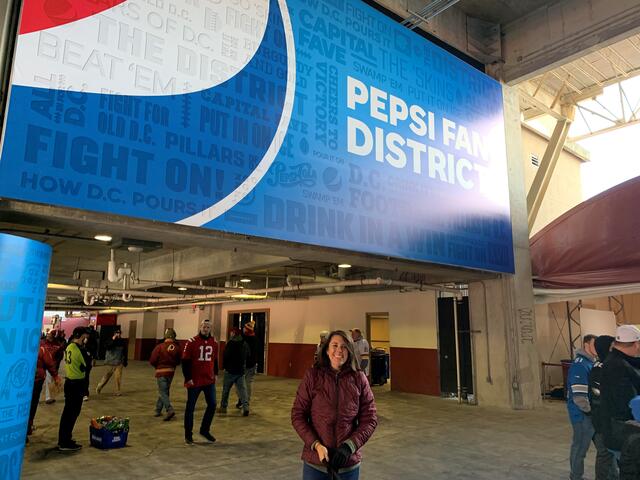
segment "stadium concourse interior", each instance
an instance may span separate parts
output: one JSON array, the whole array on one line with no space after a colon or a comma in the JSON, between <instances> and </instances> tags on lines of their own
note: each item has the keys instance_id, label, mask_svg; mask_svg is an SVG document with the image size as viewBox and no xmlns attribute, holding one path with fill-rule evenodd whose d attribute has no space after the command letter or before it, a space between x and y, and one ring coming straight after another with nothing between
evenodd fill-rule
<instances>
[{"instance_id":1,"label":"stadium concourse interior","mask_svg":"<svg viewBox=\"0 0 640 480\"><path fill-rule=\"evenodd\" d=\"M55 450L63 399L40 406L24 457L23 478L72 480L96 476L112 479L212 478L299 478L301 442L291 427L290 409L300 377L311 363L320 331L360 327L372 344L390 356L390 382L374 386L380 426L364 450L363 479L554 479L567 477L570 429L564 404L541 399L543 349L532 292L529 244L531 231L572 206L549 195L546 189L580 194L553 170L569 147L564 144L578 103L620 80L640 73L639 10L638 0L319 0L272 0L271 5L299 4L309 9L327 7L334 20L347 23L341 39L323 38L312 45L296 45L304 55L321 45L340 55L353 32L363 44L381 42L379 64L345 73L393 83L406 74L413 59L397 62L405 35L404 26L447 50L429 57L428 79L413 87L416 98L433 89L439 114L476 111L488 99L498 104L501 140L496 144L501 183L488 193L499 195L511 230L476 221L470 212L454 210L438 228L414 233L413 226L421 221L405 211L411 247L428 258L371 249L380 230L367 226L350 248L338 213L326 206L320 217L314 195L342 189L337 199L357 214L374 212L384 226L403 205L371 185L350 183L350 167L364 158L347 157L338 183L337 169L318 156L297 126L311 127L316 118L300 118L303 108L294 109L288 136L300 151L285 143L280 158L289 184L281 186L274 167L270 198L282 208L277 229L250 229L235 217L235 227L214 230L167 219L187 191L147 190L140 211L127 210L107 189L135 194L133 175L125 181L88 171L70 161L52 158L66 149L54 147L50 128L38 128L28 161L18 142L24 135L5 135L5 143L18 145L2 157L0 187L0 233L27 237L49 244L53 252L46 298L46 328L82 323L120 327L129 344L129 365L124 372L123 396L114 396L110 386L84 403L74 436L85 448L71 457ZM204 319L209 319L223 350L231 328L255 319L265 343L248 418L231 409L213 420L214 444L185 445L182 423L186 394L178 373L171 393L179 415L168 423L152 416L157 392L148 356L169 326L182 342L195 334ZM88 447L89 418L104 415L129 416L131 427L127 448L104 451ZM5 14L3 99L22 89L25 103L36 88L12 82L10 70L21 2L0 2ZM460 188L450 197L434 197L425 174L424 198L396 183L393 194L437 212L447 212L464 194ZM493 255L490 238L508 238L508 268L494 269L470 261ZM487 82L498 95L485 97L472 89L460 90L452 63ZM365 3L379 10L400 34L383 38L360 20L369 18ZM105 190L91 198L63 194L75 177L83 187L100 181ZM119 13L175 6L170 2L129 0ZM292 185L309 191L309 203L285 210ZM61 8L46 20L68 22L75 2L43 2ZM543 146L534 170L525 144L532 136ZM100 359L92 374L91 393L105 368ZM158 135L167 129L168 112L152 125ZM248 206L245 213L264 220L267 211ZM17 107L9 113L26 124L33 121ZM393 167L373 160L371 164L386 177ZM209 135L185 125L183 138ZM229 166L224 192L236 192L229 183L235 166ZM304 163L314 172L308 179L296 169ZM299 54L300 73L313 61ZM160 63L152 34L149 55ZM94 132L78 129L91 146ZM549 128L532 133L534 119ZM40 33L19 33L26 43ZM299 28L311 32L306 13ZM613 127L636 120L636 112ZM589 452L587 468L593 471L593 452ZM448 187L444 173L435 185ZM216 28L210 11L206 28ZM545 340L554 347L555 330ZM6 114L6 128L17 128ZM206 8L194 0L187 8ZM303 214L313 228L304 230ZM148 176L166 179L160 170ZM203 415L200 401L195 419ZM127 41L124 27L118 39ZM214 218L226 221L226 211ZM468 234L469 242L455 240Z\"/></svg>"},{"instance_id":2,"label":"stadium concourse interior","mask_svg":"<svg viewBox=\"0 0 640 480\"><path fill-rule=\"evenodd\" d=\"M192 446L184 445L182 423L186 393L178 378L172 387L172 399L178 415L168 423L152 416L157 394L152 368L145 362L134 362L124 370L122 396L113 396L113 385L108 385L98 397L93 392L89 401L85 402L77 424L75 438L86 447L71 456L55 450L62 401L39 407L35 430L26 449L22 479L47 480L54 478L81 480L97 476L114 480L205 479L246 479L275 480L300 478L302 443L291 426L290 412L298 380L259 376L255 383L250 417L242 417L239 410L230 408L228 414L214 416L212 431L217 440L214 444L198 443ZM402 479L407 480L432 479L489 480L517 478L523 480L554 480L565 477L570 437L563 402L548 402L534 411L517 411L486 407L459 407L456 402L420 395L392 392L386 387L373 387L378 410L379 427L364 449L361 478L372 480ZM107 414L130 417L130 431L126 448L114 450L100 450L88 447L90 417ZM92 392L105 367L97 365L92 374ZM594 455L589 451L586 468L593 469ZM202 401L196 412L196 420L202 415ZM222 387L218 381L218 402Z\"/></svg>"}]
</instances>

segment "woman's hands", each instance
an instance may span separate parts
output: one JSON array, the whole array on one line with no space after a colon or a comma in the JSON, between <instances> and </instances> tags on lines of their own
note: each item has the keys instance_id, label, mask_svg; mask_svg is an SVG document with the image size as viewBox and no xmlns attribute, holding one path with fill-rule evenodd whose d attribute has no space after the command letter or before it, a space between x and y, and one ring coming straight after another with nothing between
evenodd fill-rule
<instances>
[{"instance_id":1,"label":"woman's hands","mask_svg":"<svg viewBox=\"0 0 640 480\"><path fill-rule=\"evenodd\" d=\"M318 455L320 462L329 462L329 453L327 448L319 442L316 442L315 446L314 447L315 450Z\"/></svg>"}]
</instances>

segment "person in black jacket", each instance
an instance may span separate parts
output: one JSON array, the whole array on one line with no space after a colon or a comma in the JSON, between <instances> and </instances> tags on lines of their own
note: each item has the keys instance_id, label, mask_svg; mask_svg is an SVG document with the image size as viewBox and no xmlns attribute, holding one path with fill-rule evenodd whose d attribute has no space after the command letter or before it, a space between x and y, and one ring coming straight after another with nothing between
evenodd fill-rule
<instances>
[{"instance_id":1,"label":"person in black jacket","mask_svg":"<svg viewBox=\"0 0 640 480\"><path fill-rule=\"evenodd\" d=\"M251 402L252 390L255 375L257 371L257 364L258 340L254 332L255 326L255 321L251 320L245 324L242 335L244 341L249 348L249 355L247 360L245 374L244 376L246 389L247 403L249 406ZM242 402L240 397L240 393L238 390L238 400L235 408L242 408Z\"/></svg>"},{"instance_id":2,"label":"person in black jacket","mask_svg":"<svg viewBox=\"0 0 640 480\"><path fill-rule=\"evenodd\" d=\"M83 401L88 401L89 397L90 375L92 367L94 366L98 351L98 334L94 326L90 325L87 329L88 335L87 339L84 345L81 349L86 361L85 391Z\"/></svg>"},{"instance_id":3,"label":"person in black jacket","mask_svg":"<svg viewBox=\"0 0 640 480\"><path fill-rule=\"evenodd\" d=\"M115 385L116 389L115 396L121 396L121 381L123 368L127 367L128 363L128 341L122 338L120 329L118 327L114 332L111 340L106 343L105 364L109 368L105 373L96 388L96 393L100 394L102 390L115 372Z\"/></svg>"},{"instance_id":4,"label":"person in black jacket","mask_svg":"<svg viewBox=\"0 0 640 480\"><path fill-rule=\"evenodd\" d=\"M621 452L620 461L620 480L634 478L629 471L629 465L633 465L637 459L633 458L634 441L640 432L640 428L629 422L633 417L629 404L632 399L640 393L640 331L637 327L630 325L622 325L617 328L615 341L612 350L607 357L602 370L601 397L601 410L603 423L605 444L607 448Z\"/></svg>"},{"instance_id":5,"label":"person in black jacket","mask_svg":"<svg viewBox=\"0 0 640 480\"><path fill-rule=\"evenodd\" d=\"M611 350L615 338L608 335L601 335L596 338L595 343L595 347L598 357L589 375L589 398L591 409L591 418L595 433L593 437L593 442L597 449L595 469L596 480L610 480L618 478L618 468L613 455L606 447L604 441L604 432L601 403L601 386L602 380L603 364Z\"/></svg>"},{"instance_id":6,"label":"person in black jacket","mask_svg":"<svg viewBox=\"0 0 640 480\"><path fill-rule=\"evenodd\" d=\"M239 393L243 411L243 416L249 416L249 407L244 376L246 369L247 361L250 355L250 350L240 333L239 329L233 328L230 333L230 338L225 347L223 358L223 364L225 372L224 376L222 398L218 413L225 414L227 409L229 394L232 386L235 385Z\"/></svg>"}]
</instances>

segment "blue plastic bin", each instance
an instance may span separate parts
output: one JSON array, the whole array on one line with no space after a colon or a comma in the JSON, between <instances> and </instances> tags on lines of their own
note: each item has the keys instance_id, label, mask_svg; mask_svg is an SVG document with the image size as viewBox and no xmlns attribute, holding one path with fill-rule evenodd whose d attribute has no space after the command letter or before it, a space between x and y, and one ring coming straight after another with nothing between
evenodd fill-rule
<instances>
[{"instance_id":1,"label":"blue plastic bin","mask_svg":"<svg viewBox=\"0 0 640 480\"><path fill-rule=\"evenodd\" d=\"M90 425L90 444L95 447L101 449L108 449L121 448L126 446L128 431L114 434L113 432L105 429L97 429Z\"/></svg>"}]
</instances>

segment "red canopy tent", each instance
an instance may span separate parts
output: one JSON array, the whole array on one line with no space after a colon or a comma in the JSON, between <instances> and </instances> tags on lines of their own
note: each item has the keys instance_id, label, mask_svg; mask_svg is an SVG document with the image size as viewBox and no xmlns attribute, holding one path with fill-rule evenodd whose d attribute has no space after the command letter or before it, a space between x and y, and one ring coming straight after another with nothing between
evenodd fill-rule
<instances>
[{"instance_id":1,"label":"red canopy tent","mask_svg":"<svg viewBox=\"0 0 640 480\"><path fill-rule=\"evenodd\" d=\"M598 294L605 296L613 290L617 293L629 293L640 290L640 193L640 176L610 189L576 206L548 225L534 236L530 242L534 285L537 295L554 293L580 297L582 293L592 297Z\"/></svg>"}]
</instances>

